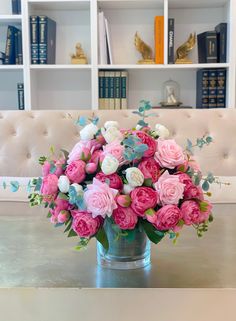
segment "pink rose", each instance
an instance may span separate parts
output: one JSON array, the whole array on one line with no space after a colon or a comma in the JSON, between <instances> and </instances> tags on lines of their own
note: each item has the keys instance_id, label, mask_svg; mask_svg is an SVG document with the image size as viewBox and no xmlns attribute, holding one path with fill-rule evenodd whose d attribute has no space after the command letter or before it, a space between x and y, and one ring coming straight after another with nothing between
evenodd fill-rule
<instances>
[{"instance_id":1,"label":"pink rose","mask_svg":"<svg viewBox=\"0 0 236 321\"><path fill-rule=\"evenodd\" d=\"M95 163L89 162L91 163L86 164L86 173L89 174L94 174L97 170L98 165Z\"/></svg>"},{"instance_id":2,"label":"pink rose","mask_svg":"<svg viewBox=\"0 0 236 321\"><path fill-rule=\"evenodd\" d=\"M119 141L114 141L108 144L103 146L103 155L104 157L109 154L110 155L114 156L119 162L120 163L124 161L123 153L124 151L124 146L121 145Z\"/></svg>"},{"instance_id":3,"label":"pink rose","mask_svg":"<svg viewBox=\"0 0 236 321\"><path fill-rule=\"evenodd\" d=\"M193 184L188 186L187 186L184 191L184 198L187 199L193 199L191 198L203 200L204 196L203 198L203 192L201 188L202 187L196 186Z\"/></svg>"},{"instance_id":4,"label":"pink rose","mask_svg":"<svg viewBox=\"0 0 236 321\"><path fill-rule=\"evenodd\" d=\"M200 221L201 214L199 206L195 201L190 200L188 201L183 202L180 208L182 214L182 218L184 221L186 225L190 225L199 223Z\"/></svg>"},{"instance_id":5,"label":"pink rose","mask_svg":"<svg viewBox=\"0 0 236 321\"><path fill-rule=\"evenodd\" d=\"M156 218L155 225L158 230L164 230L175 229L175 228L178 223L182 218L182 214L179 208L175 205L166 205L159 209L156 214Z\"/></svg>"},{"instance_id":6,"label":"pink rose","mask_svg":"<svg viewBox=\"0 0 236 321\"><path fill-rule=\"evenodd\" d=\"M90 237L97 233L101 225L101 221L98 217L94 218L92 217L91 213L90 213L86 211L79 211L74 210L73 213L73 217L72 228L79 236L80 237Z\"/></svg>"},{"instance_id":7,"label":"pink rose","mask_svg":"<svg viewBox=\"0 0 236 321\"><path fill-rule=\"evenodd\" d=\"M54 174L50 174L44 177L43 178L41 188L41 194L44 195L53 195L57 193L58 191L58 177Z\"/></svg>"},{"instance_id":8,"label":"pink rose","mask_svg":"<svg viewBox=\"0 0 236 321\"><path fill-rule=\"evenodd\" d=\"M101 216L104 218L107 216L111 216L113 211L113 210L117 208L117 205L115 201L115 198L118 191L109 187L106 183L101 183L98 179L94 178L92 184L88 185L87 184L87 189L84 194L84 199L87 206L87 210L92 213L93 218L94 217Z\"/></svg>"},{"instance_id":9,"label":"pink rose","mask_svg":"<svg viewBox=\"0 0 236 321\"><path fill-rule=\"evenodd\" d=\"M185 185L179 181L179 177L176 175L170 175L166 170L159 179L154 185L159 194L161 203L164 205L176 204L176 206L179 202L179 200L183 198L184 189Z\"/></svg>"},{"instance_id":10,"label":"pink rose","mask_svg":"<svg viewBox=\"0 0 236 321\"><path fill-rule=\"evenodd\" d=\"M193 184L191 177L184 173L177 173L175 174L179 177L179 181L185 185L185 188L187 188Z\"/></svg>"},{"instance_id":11,"label":"pink rose","mask_svg":"<svg viewBox=\"0 0 236 321\"><path fill-rule=\"evenodd\" d=\"M154 208L157 204L159 197L157 192L151 188L149 187L137 187L132 191L130 195L132 200L131 207L138 215L143 217L145 215L145 211L150 208Z\"/></svg>"},{"instance_id":12,"label":"pink rose","mask_svg":"<svg viewBox=\"0 0 236 321\"><path fill-rule=\"evenodd\" d=\"M90 143L88 143L80 141L74 146L68 157L67 163L70 164L75 161L80 160L84 160L91 157L90 150Z\"/></svg>"},{"instance_id":13,"label":"pink rose","mask_svg":"<svg viewBox=\"0 0 236 321\"><path fill-rule=\"evenodd\" d=\"M131 197L128 195L118 195L116 199L117 204L122 207L129 207L131 203Z\"/></svg>"},{"instance_id":14,"label":"pink rose","mask_svg":"<svg viewBox=\"0 0 236 321\"><path fill-rule=\"evenodd\" d=\"M77 160L72 162L68 165L66 170L65 173L66 175L72 183L80 183L84 180L86 175L85 172L85 166L86 166L85 162L81 160Z\"/></svg>"},{"instance_id":15,"label":"pink rose","mask_svg":"<svg viewBox=\"0 0 236 321\"><path fill-rule=\"evenodd\" d=\"M109 181L109 187L113 188L114 189L119 190L123 189L123 184L122 180L118 174L114 173L115 174L106 175L102 172L100 172L96 174L96 179L104 183L107 181Z\"/></svg>"},{"instance_id":16,"label":"pink rose","mask_svg":"<svg viewBox=\"0 0 236 321\"><path fill-rule=\"evenodd\" d=\"M118 208L113 211L113 217L115 222L121 229L126 230L130 230L134 229L138 221L138 219L137 215L130 207L126 207L126 208L118 206Z\"/></svg>"},{"instance_id":17,"label":"pink rose","mask_svg":"<svg viewBox=\"0 0 236 321\"><path fill-rule=\"evenodd\" d=\"M155 140L150 136L146 133L142 131L135 131L134 133L137 137L141 139L142 143L142 144L146 144L148 147L148 151L147 149L144 153L144 157L148 158L154 156L155 152L156 152L157 144Z\"/></svg>"},{"instance_id":18,"label":"pink rose","mask_svg":"<svg viewBox=\"0 0 236 321\"><path fill-rule=\"evenodd\" d=\"M103 152L101 150L97 150L95 151L94 151L90 160L91 163L94 163L98 165L100 158Z\"/></svg>"},{"instance_id":19,"label":"pink rose","mask_svg":"<svg viewBox=\"0 0 236 321\"><path fill-rule=\"evenodd\" d=\"M63 170L63 165L65 165L65 159L61 158L63 159L61 159L54 161L53 161L56 167L56 171L52 174L54 174L58 177L62 175L64 171ZM47 161L45 161L44 165L42 167L42 175L45 176L46 176L51 173L50 172L51 164Z\"/></svg>"},{"instance_id":20,"label":"pink rose","mask_svg":"<svg viewBox=\"0 0 236 321\"><path fill-rule=\"evenodd\" d=\"M160 175L160 167L158 163L153 159L155 158L150 158L143 160L138 166L138 167L143 174L145 179L152 179L152 182L155 183Z\"/></svg>"},{"instance_id":21,"label":"pink rose","mask_svg":"<svg viewBox=\"0 0 236 321\"><path fill-rule=\"evenodd\" d=\"M159 163L161 167L172 169L179 165L183 164L185 161L185 156L181 147L179 145L178 146L174 140L163 140L159 138L157 141L157 150L155 154L155 158L158 163Z\"/></svg>"},{"instance_id":22,"label":"pink rose","mask_svg":"<svg viewBox=\"0 0 236 321\"><path fill-rule=\"evenodd\" d=\"M199 223L202 223L208 220L211 213L213 207L211 203L209 201L205 200L204 201L204 202L207 206L205 211L201 211L201 214Z\"/></svg>"}]
</instances>

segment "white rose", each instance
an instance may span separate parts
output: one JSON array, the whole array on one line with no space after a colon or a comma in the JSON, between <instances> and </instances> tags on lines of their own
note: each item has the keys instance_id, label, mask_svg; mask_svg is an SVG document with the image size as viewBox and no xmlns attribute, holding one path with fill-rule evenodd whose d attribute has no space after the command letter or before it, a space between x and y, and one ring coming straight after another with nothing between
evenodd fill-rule
<instances>
[{"instance_id":1,"label":"white rose","mask_svg":"<svg viewBox=\"0 0 236 321\"><path fill-rule=\"evenodd\" d=\"M113 156L109 154L108 155L107 154L102 162L101 168L103 173L106 175L108 175L112 174L116 172L119 166L119 161Z\"/></svg>"},{"instance_id":2,"label":"white rose","mask_svg":"<svg viewBox=\"0 0 236 321\"><path fill-rule=\"evenodd\" d=\"M131 186L128 184L124 184L123 189L123 193L126 194L130 194L132 190L134 190L135 187Z\"/></svg>"},{"instance_id":3,"label":"white rose","mask_svg":"<svg viewBox=\"0 0 236 321\"><path fill-rule=\"evenodd\" d=\"M119 129L119 123L116 121L107 121L106 123L105 121L104 127L106 130L111 127L117 127L115 128Z\"/></svg>"},{"instance_id":4,"label":"white rose","mask_svg":"<svg viewBox=\"0 0 236 321\"><path fill-rule=\"evenodd\" d=\"M158 136L163 139L167 139L168 138L170 134L168 129L164 126L160 124L156 124L155 129L157 130L155 131Z\"/></svg>"},{"instance_id":5,"label":"white rose","mask_svg":"<svg viewBox=\"0 0 236 321\"><path fill-rule=\"evenodd\" d=\"M77 194L82 191L83 191L83 187L80 185L76 183L71 184L72 188L73 186L75 190L76 190Z\"/></svg>"},{"instance_id":6,"label":"white rose","mask_svg":"<svg viewBox=\"0 0 236 321\"><path fill-rule=\"evenodd\" d=\"M86 141L93 139L95 134L97 133L98 129L98 127L92 123L91 123L87 125L80 131L80 134L81 140Z\"/></svg>"},{"instance_id":7,"label":"white rose","mask_svg":"<svg viewBox=\"0 0 236 321\"><path fill-rule=\"evenodd\" d=\"M127 169L126 170L126 178L130 186L134 187L141 186L144 182L144 176L141 171L137 168L136 167L132 167Z\"/></svg>"},{"instance_id":8,"label":"white rose","mask_svg":"<svg viewBox=\"0 0 236 321\"><path fill-rule=\"evenodd\" d=\"M69 190L70 182L67 176L63 175L59 177L58 182L58 186L59 190L63 193L67 193Z\"/></svg>"},{"instance_id":9,"label":"white rose","mask_svg":"<svg viewBox=\"0 0 236 321\"><path fill-rule=\"evenodd\" d=\"M121 141L123 138L123 136L121 132L115 127L109 127L106 131L103 127L101 130L103 136L105 140L108 144L113 142L114 141Z\"/></svg>"}]
</instances>

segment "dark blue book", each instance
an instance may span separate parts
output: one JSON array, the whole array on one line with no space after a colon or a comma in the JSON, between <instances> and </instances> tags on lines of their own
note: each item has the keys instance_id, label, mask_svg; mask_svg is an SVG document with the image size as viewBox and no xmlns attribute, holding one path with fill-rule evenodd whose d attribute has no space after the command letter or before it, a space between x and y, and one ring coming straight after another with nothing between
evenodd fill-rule
<instances>
[{"instance_id":1,"label":"dark blue book","mask_svg":"<svg viewBox=\"0 0 236 321\"><path fill-rule=\"evenodd\" d=\"M226 63L227 61L227 23L219 23L215 28L215 30L217 34L217 46L218 62L221 63Z\"/></svg>"},{"instance_id":2,"label":"dark blue book","mask_svg":"<svg viewBox=\"0 0 236 321\"><path fill-rule=\"evenodd\" d=\"M217 35L215 31L208 31L203 33L202 33L197 36L198 44L198 57L199 63L217 63Z\"/></svg>"},{"instance_id":3,"label":"dark blue book","mask_svg":"<svg viewBox=\"0 0 236 321\"><path fill-rule=\"evenodd\" d=\"M12 13L13 15L18 14L18 0L12 0Z\"/></svg>"},{"instance_id":4,"label":"dark blue book","mask_svg":"<svg viewBox=\"0 0 236 321\"><path fill-rule=\"evenodd\" d=\"M197 93L196 100L196 108L209 108L209 71L206 69L201 69L197 71L197 88L196 95Z\"/></svg>"},{"instance_id":5,"label":"dark blue book","mask_svg":"<svg viewBox=\"0 0 236 321\"><path fill-rule=\"evenodd\" d=\"M55 64L56 50L56 22L48 17L46 16L39 16L39 63L42 64Z\"/></svg>"},{"instance_id":6,"label":"dark blue book","mask_svg":"<svg viewBox=\"0 0 236 321\"><path fill-rule=\"evenodd\" d=\"M18 83L17 85L18 101L18 108L19 110L23 110L25 109L24 98L24 84L22 83Z\"/></svg>"},{"instance_id":7,"label":"dark blue book","mask_svg":"<svg viewBox=\"0 0 236 321\"><path fill-rule=\"evenodd\" d=\"M38 16L34 15L30 16L30 39L31 57L31 64L38 64L39 62L39 20Z\"/></svg>"},{"instance_id":8,"label":"dark blue book","mask_svg":"<svg viewBox=\"0 0 236 321\"><path fill-rule=\"evenodd\" d=\"M5 60L5 53L0 51L0 65L3 65Z\"/></svg>"},{"instance_id":9,"label":"dark blue book","mask_svg":"<svg viewBox=\"0 0 236 321\"><path fill-rule=\"evenodd\" d=\"M12 26L9 25L7 29L6 50L5 48L5 59L4 64L8 65L9 64L14 64L16 63L15 46L15 34L16 34L18 30L16 27Z\"/></svg>"},{"instance_id":10,"label":"dark blue book","mask_svg":"<svg viewBox=\"0 0 236 321\"><path fill-rule=\"evenodd\" d=\"M217 108L217 70L213 69L209 69L209 108Z\"/></svg>"},{"instance_id":11,"label":"dark blue book","mask_svg":"<svg viewBox=\"0 0 236 321\"><path fill-rule=\"evenodd\" d=\"M18 30L17 33L17 47L18 51L17 54L18 60L18 64L22 65L23 63L23 58L22 43L22 34L21 30Z\"/></svg>"},{"instance_id":12,"label":"dark blue book","mask_svg":"<svg viewBox=\"0 0 236 321\"><path fill-rule=\"evenodd\" d=\"M173 18L169 18L168 21L168 64L174 64L175 60L174 62L174 20Z\"/></svg>"},{"instance_id":13,"label":"dark blue book","mask_svg":"<svg viewBox=\"0 0 236 321\"><path fill-rule=\"evenodd\" d=\"M18 53L19 52L18 47L18 32L17 30L14 34L14 40L15 56L15 64L19 65L17 64L19 64L19 60Z\"/></svg>"},{"instance_id":14,"label":"dark blue book","mask_svg":"<svg viewBox=\"0 0 236 321\"><path fill-rule=\"evenodd\" d=\"M226 85L227 73L226 69L218 69L217 72L217 108L225 108L226 106Z\"/></svg>"},{"instance_id":15,"label":"dark blue book","mask_svg":"<svg viewBox=\"0 0 236 321\"><path fill-rule=\"evenodd\" d=\"M18 14L21 14L21 0L17 0L17 6Z\"/></svg>"}]
</instances>

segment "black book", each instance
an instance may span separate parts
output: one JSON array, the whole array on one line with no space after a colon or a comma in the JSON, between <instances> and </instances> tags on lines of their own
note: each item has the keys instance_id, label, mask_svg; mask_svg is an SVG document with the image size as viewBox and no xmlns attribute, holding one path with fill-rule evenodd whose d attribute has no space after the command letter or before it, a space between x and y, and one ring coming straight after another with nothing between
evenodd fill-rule
<instances>
[{"instance_id":1,"label":"black book","mask_svg":"<svg viewBox=\"0 0 236 321\"><path fill-rule=\"evenodd\" d=\"M18 31L18 29L16 27L12 26L9 25L7 29L6 50L5 48L5 59L4 64L16 64L16 57L15 40L15 35Z\"/></svg>"},{"instance_id":2,"label":"black book","mask_svg":"<svg viewBox=\"0 0 236 321\"><path fill-rule=\"evenodd\" d=\"M39 16L39 63L42 64L55 64L56 48L56 22L48 17L46 16Z\"/></svg>"},{"instance_id":3,"label":"black book","mask_svg":"<svg viewBox=\"0 0 236 321\"><path fill-rule=\"evenodd\" d=\"M227 73L226 69L218 69L217 72L217 108L225 108L226 106L226 85Z\"/></svg>"},{"instance_id":4,"label":"black book","mask_svg":"<svg viewBox=\"0 0 236 321\"><path fill-rule=\"evenodd\" d=\"M18 14L21 14L21 0L17 0L17 6Z\"/></svg>"},{"instance_id":5,"label":"black book","mask_svg":"<svg viewBox=\"0 0 236 321\"><path fill-rule=\"evenodd\" d=\"M213 69L209 69L209 108L217 108L217 70Z\"/></svg>"},{"instance_id":6,"label":"black book","mask_svg":"<svg viewBox=\"0 0 236 321\"><path fill-rule=\"evenodd\" d=\"M12 0L12 13L13 15L18 14L18 0Z\"/></svg>"},{"instance_id":7,"label":"black book","mask_svg":"<svg viewBox=\"0 0 236 321\"><path fill-rule=\"evenodd\" d=\"M196 95L197 93L196 102L196 108L209 108L209 70L205 69L201 69L197 71L197 88Z\"/></svg>"},{"instance_id":8,"label":"black book","mask_svg":"<svg viewBox=\"0 0 236 321\"><path fill-rule=\"evenodd\" d=\"M217 34L217 50L218 62L221 63L226 63L227 61L227 23L219 23L215 28L215 30Z\"/></svg>"},{"instance_id":9,"label":"black book","mask_svg":"<svg viewBox=\"0 0 236 321\"><path fill-rule=\"evenodd\" d=\"M23 110L25 109L24 100L24 84L22 83L18 83L17 85L18 101L18 108L19 110Z\"/></svg>"},{"instance_id":10,"label":"black book","mask_svg":"<svg viewBox=\"0 0 236 321\"><path fill-rule=\"evenodd\" d=\"M217 63L217 36L216 31L208 31L203 33L202 33L197 36L198 44L198 55L199 63Z\"/></svg>"},{"instance_id":11,"label":"black book","mask_svg":"<svg viewBox=\"0 0 236 321\"><path fill-rule=\"evenodd\" d=\"M5 53L0 51L0 65L3 65L5 60Z\"/></svg>"},{"instance_id":12,"label":"black book","mask_svg":"<svg viewBox=\"0 0 236 321\"><path fill-rule=\"evenodd\" d=\"M169 18L168 21L168 64L174 64L174 20L173 18Z\"/></svg>"},{"instance_id":13,"label":"black book","mask_svg":"<svg viewBox=\"0 0 236 321\"><path fill-rule=\"evenodd\" d=\"M39 62L39 20L38 16L34 15L30 16L30 38L31 56L31 64L38 64Z\"/></svg>"},{"instance_id":14,"label":"black book","mask_svg":"<svg viewBox=\"0 0 236 321\"><path fill-rule=\"evenodd\" d=\"M22 32L23 31L19 30L17 32L17 47L18 51L17 54L18 60L18 64L23 64L23 59L22 44Z\"/></svg>"}]
</instances>

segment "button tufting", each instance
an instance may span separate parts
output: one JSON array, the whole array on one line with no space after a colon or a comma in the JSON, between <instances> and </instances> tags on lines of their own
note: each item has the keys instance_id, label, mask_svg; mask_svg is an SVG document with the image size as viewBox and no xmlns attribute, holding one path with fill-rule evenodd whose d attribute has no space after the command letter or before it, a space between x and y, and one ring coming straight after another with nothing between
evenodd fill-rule
<instances>
[{"instance_id":1,"label":"button tufting","mask_svg":"<svg viewBox=\"0 0 236 321\"><path fill-rule=\"evenodd\" d=\"M28 154L26 155L29 160L31 158L31 154L30 153L26 153Z\"/></svg>"},{"instance_id":2,"label":"button tufting","mask_svg":"<svg viewBox=\"0 0 236 321\"><path fill-rule=\"evenodd\" d=\"M17 136L17 132L15 131L13 131L12 134L12 136Z\"/></svg>"},{"instance_id":3,"label":"button tufting","mask_svg":"<svg viewBox=\"0 0 236 321\"><path fill-rule=\"evenodd\" d=\"M0 119L3 119L3 117L1 113L0 115Z\"/></svg>"},{"instance_id":4,"label":"button tufting","mask_svg":"<svg viewBox=\"0 0 236 321\"><path fill-rule=\"evenodd\" d=\"M48 131L46 129L43 133L44 136L48 136Z\"/></svg>"},{"instance_id":5,"label":"button tufting","mask_svg":"<svg viewBox=\"0 0 236 321\"><path fill-rule=\"evenodd\" d=\"M224 153L223 156L224 159L228 159L229 158L229 154L228 153Z\"/></svg>"}]
</instances>

